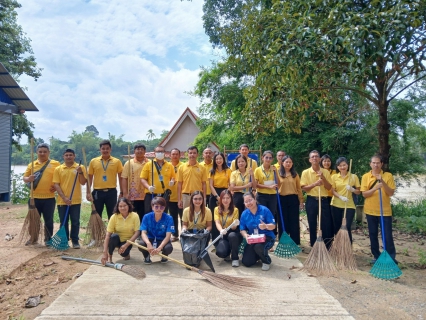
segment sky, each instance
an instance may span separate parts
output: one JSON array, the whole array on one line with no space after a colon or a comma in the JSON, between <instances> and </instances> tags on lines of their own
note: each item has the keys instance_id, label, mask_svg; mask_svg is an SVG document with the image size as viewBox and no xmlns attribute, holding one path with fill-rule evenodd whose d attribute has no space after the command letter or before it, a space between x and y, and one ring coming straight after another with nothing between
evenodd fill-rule
<instances>
[{"instance_id":1,"label":"sky","mask_svg":"<svg viewBox=\"0 0 426 320\"><path fill-rule=\"evenodd\" d=\"M175 0L139 0L135 1L105 0L20 0L22 7L18 11L18 22L29 37L38 66L44 69L38 81L26 76L20 76L20 85L27 88L27 94L40 112L26 112L28 119L35 124L35 136L47 140L51 137L67 140L72 131L83 132L88 125L94 125L102 137L108 137L108 132L117 136L124 134L124 140L133 141L147 138L147 131L151 128L158 137L163 130L170 130L187 106L196 112L199 100L185 93L195 88L201 66L208 66L216 57L202 26L202 0L185 1Z\"/></svg>"}]
</instances>

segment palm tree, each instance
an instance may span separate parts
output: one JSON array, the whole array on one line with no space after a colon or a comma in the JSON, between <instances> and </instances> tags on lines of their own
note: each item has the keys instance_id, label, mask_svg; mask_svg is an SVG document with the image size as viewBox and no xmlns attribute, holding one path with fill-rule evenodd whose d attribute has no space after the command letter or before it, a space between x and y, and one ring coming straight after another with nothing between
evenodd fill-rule
<instances>
[{"instance_id":1,"label":"palm tree","mask_svg":"<svg viewBox=\"0 0 426 320\"><path fill-rule=\"evenodd\" d=\"M147 133L148 140L151 140L155 138L156 136L152 129L149 129Z\"/></svg>"}]
</instances>

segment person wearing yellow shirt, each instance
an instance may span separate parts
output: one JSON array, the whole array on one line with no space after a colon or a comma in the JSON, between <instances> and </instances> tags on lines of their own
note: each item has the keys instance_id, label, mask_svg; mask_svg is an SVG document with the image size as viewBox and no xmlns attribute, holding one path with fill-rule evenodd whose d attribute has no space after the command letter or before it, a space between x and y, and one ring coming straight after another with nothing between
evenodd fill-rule
<instances>
[{"instance_id":1,"label":"person wearing yellow shirt","mask_svg":"<svg viewBox=\"0 0 426 320\"><path fill-rule=\"evenodd\" d=\"M95 158L90 161L88 171L89 187L86 191L86 199L94 203L97 212L102 218L102 213L105 205L107 212L108 218L109 220L112 215L117 202L117 180L119 181L120 189L120 196L122 196L124 188L122 185L121 174L123 170L123 166L120 160L110 155L112 150L110 140L102 140L99 145L100 147L101 156ZM90 189L93 182L93 190L91 195L90 193Z\"/></svg>"},{"instance_id":2,"label":"person wearing yellow shirt","mask_svg":"<svg viewBox=\"0 0 426 320\"><path fill-rule=\"evenodd\" d=\"M283 159L286 155L285 151L281 150L279 150L276 155L277 161L277 162L274 166L279 170L282 164Z\"/></svg>"},{"instance_id":3,"label":"person wearing yellow shirt","mask_svg":"<svg viewBox=\"0 0 426 320\"><path fill-rule=\"evenodd\" d=\"M197 162L198 152L198 148L195 146L190 146L187 151L188 155L188 162L180 166L178 170L178 206L183 209L187 208L190 204L190 198L192 193L196 191L201 191L204 196L206 191L207 172L204 166L202 166ZM204 199L204 204L206 204L206 199Z\"/></svg>"},{"instance_id":4,"label":"person wearing yellow shirt","mask_svg":"<svg viewBox=\"0 0 426 320\"><path fill-rule=\"evenodd\" d=\"M190 206L183 210L183 215L182 222L183 224L181 233L188 231L196 233L200 230L204 229L211 232L212 226L212 214L209 208L205 206L205 198L201 191L196 191L191 194L190 201Z\"/></svg>"},{"instance_id":5,"label":"person wearing yellow shirt","mask_svg":"<svg viewBox=\"0 0 426 320\"><path fill-rule=\"evenodd\" d=\"M371 171L363 175L361 182L361 189L362 194L365 199L364 205L364 209L367 219L371 249L374 258L371 262L373 265L380 255L380 251L378 237L378 227L380 223L380 200L379 189L381 189L384 221L384 229L387 253L393 258L396 264L396 251L393 239L392 230L392 213L390 201L390 197L394 194L396 188L392 173L382 171L383 161L382 157L379 155L375 155L371 158L370 163Z\"/></svg>"},{"instance_id":6,"label":"person wearing yellow shirt","mask_svg":"<svg viewBox=\"0 0 426 320\"><path fill-rule=\"evenodd\" d=\"M175 174L174 167L168 162L164 160L165 152L164 147L158 146L154 149L155 153L155 159L150 161L144 165L140 176L142 185L146 188L145 191L147 195L145 199L145 214L152 211L151 202L154 197L163 197L167 189L174 185L175 181ZM167 206L165 210L167 213Z\"/></svg>"},{"instance_id":7,"label":"person wearing yellow shirt","mask_svg":"<svg viewBox=\"0 0 426 320\"><path fill-rule=\"evenodd\" d=\"M303 191L307 193L306 207L310 236L310 245L312 246L316 243L317 235L319 200L321 204L321 219L320 224L324 241L328 249L330 248L334 237L334 230L333 221L331 216L330 205L327 197L329 188L331 190L331 177L329 171L320 167L320 153L316 150L314 150L309 153L309 161L311 164L311 168L307 169L302 172L300 184ZM322 199L318 199L320 195Z\"/></svg>"},{"instance_id":8,"label":"person wearing yellow shirt","mask_svg":"<svg viewBox=\"0 0 426 320\"><path fill-rule=\"evenodd\" d=\"M36 148L37 158L34 162L34 174L31 174L32 167L31 163L28 165L23 177L24 183L32 182L36 179L37 172L41 171L42 173L38 184L33 193L35 205L39 213L43 218L45 226L44 237L45 244L47 245L53 234L54 223L53 219L56 202L54 194L55 190L53 182L54 169L60 165L59 161L49 159L50 151L49 146L45 143L41 143ZM26 245L37 244L28 242L27 241Z\"/></svg>"},{"instance_id":9,"label":"person wearing yellow shirt","mask_svg":"<svg viewBox=\"0 0 426 320\"><path fill-rule=\"evenodd\" d=\"M240 154L245 156L247 159L247 166L248 168L252 168L253 172L258 166L258 165L256 161L248 156L250 151L248 145L246 144L242 144L239 148L239 150ZM231 163L231 171L235 171L237 169L236 160L235 158Z\"/></svg>"},{"instance_id":10,"label":"person wearing yellow shirt","mask_svg":"<svg viewBox=\"0 0 426 320\"><path fill-rule=\"evenodd\" d=\"M213 166L213 152L208 146L203 152L203 160L205 161L200 162L200 166L204 166L206 171L207 175L208 176ZM207 202L210 197L211 193L210 185L207 180L206 187L206 196Z\"/></svg>"},{"instance_id":11,"label":"person wearing yellow shirt","mask_svg":"<svg viewBox=\"0 0 426 320\"><path fill-rule=\"evenodd\" d=\"M333 165L331 158L328 154L324 154L321 158L320 163L320 167L325 169L329 172L331 177L335 174L336 174L336 170L332 169ZM328 189L328 198L327 198L330 204L333 196L333 194L332 187L329 191Z\"/></svg>"},{"instance_id":12,"label":"person wearing yellow shirt","mask_svg":"<svg viewBox=\"0 0 426 320\"><path fill-rule=\"evenodd\" d=\"M216 255L220 258L222 258L226 261L232 261L232 267L239 267L239 256L238 258L239 247L242 241L242 237L239 231L238 223L232 227L227 233L225 229L231 225L235 220L239 220L239 214L238 210L234 205L232 195L229 190L225 189L220 193L219 204L214 210L214 222L219 233L223 237L215 243L216 249Z\"/></svg>"},{"instance_id":13,"label":"person wearing yellow shirt","mask_svg":"<svg viewBox=\"0 0 426 320\"><path fill-rule=\"evenodd\" d=\"M333 198L331 204L331 209L334 226L334 234L336 235L342 226L342 222L345 206L346 208L346 225L351 243L352 243L352 234L351 230L352 224L355 214L355 205L352 194L360 195L360 183L358 177L354 174L349 175L348 171L349 167L347 159L345 157L341 157L336 160L337 173L332 176L332 184Z\"/></svg>"},{"instance_id":14,"label":"person wearing yellow shirt","mask_svg":"<svg viewBox=\"0 0 426 320\"><path fill-rule=\"evenodd\" d=\"M177 183L177 175L179 167L184 163L179 160L181 153L179 149L173 148L170 153L170 157L171 161L170 162L173 166L176 177L175 180L174 185L170 187L171 192L172 192L170 197L169 204L169 214L172 216L174 225L174 230L171 237L172 242L179 240L178 216L182 222L182 217L183 209L178 207Z\"/></svg>"},{"instance_id":15,"label":"person wearing yellow shirt","mask_svg":"<svg viewBox=\"0 0 426 320\"><path fill-rule=\"evenodd\" d=\"M58 211L60 219L60 224L65 226L66 235L68 239L71 238L73 249L80 249L79 241L80 215L82 198L81 185L86 185L86 174L84 166L78 165L75 161L75 151L72 149L66 149L63 155L64 163L55 169L53 179L54 186L58 194ZM74 190L72 190L76 176L79 184L76 183ZM68 206L69 206L68 216L66 222L65 219L66 211ZM71 221L71 235L69 229L68 222ZM73 191L72 197L71 199L71 194Z\"/></svg>"},{"instance_id":16,"label":"person wearing yellow shirt","mask_svg":"<svg viewBox=\"0 0 426 320\"><path fill-rule=\"evenodd\" d=\"M142 221L143 216L145 213L144 201L145 197L145 190L141 182L140 177L141 172L145 164L150 161L145 157L146 147L144 144L138 143L134 145L134 158L127 161L124 166L121 176L122 180L123 192L123 197L128 199L132 201L133 208L137 213L139 217L140 221Z\"/></svg>"},{"instance_id":17,"label":"person wearing yellow shirt","mask_svg":"<svg viewBox=\"0 0 426 320\"><path fill-rule=\"evenodd\" d=\"M240 154L235 159L238 169L231 173L230 184L230 189L233 193L233 201L235 205L238 209L240 218L245 208L243 195L251 190L253 184L254 178L252 169L250 168L247 169L247 160L246 156Z\"/></svg>"},{"instance_id":18,"label":"person wearing yellow shirt","mask_svg":"<svg viewBox=\"0 0 426 320\"><path fill-rule=\"evenodd\" d=\"M302 210L304 206L304 200L300 183L300 179L294 167L293 158L287 154L282 160L281 165L278 171L278 175L280 183L279 192L280 203L286 232L298 246L300 243L300 228L299 223L300 210ZM281 216L278 212L277 216L278 222L279 237L280 239L283 232L281 220Z\"/></svg>"}]
</instances>

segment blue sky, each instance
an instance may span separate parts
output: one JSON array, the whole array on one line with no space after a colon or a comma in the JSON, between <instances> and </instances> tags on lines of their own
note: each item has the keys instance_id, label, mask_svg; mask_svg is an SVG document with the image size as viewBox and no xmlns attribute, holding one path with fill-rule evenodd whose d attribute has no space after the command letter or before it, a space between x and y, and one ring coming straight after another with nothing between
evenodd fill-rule
<instances>
[{"instance_id":1,"label":"blue sky","mask_svg":"<svg viewBox=\"0 0 426 320\"><path fill-rule=\"evenodd\" d=\"M146 138L147 130L152 129L158 135L164 130L169 130L187 106L196 111L199 100L184 93L193 89L197 81L200 66L207 65L216 58L202 27L202 0L185 1L175 0L147 0L135 1L101 0L90 1L76 0L20 0L22 7L18 11L18 21L32 41L32 47L39 67L43 68L42 77L36 82L25 75L20 78L20 84L28 89L27 93L40 112L28 112L27 116L35 125L35 136L46 140L52 136L66 141L73 129L80 133L89 125L94 124L102 137L107 137L108 132L117 136L124 133L124 140L133 141Z\"/></svg>"}]
</instances>

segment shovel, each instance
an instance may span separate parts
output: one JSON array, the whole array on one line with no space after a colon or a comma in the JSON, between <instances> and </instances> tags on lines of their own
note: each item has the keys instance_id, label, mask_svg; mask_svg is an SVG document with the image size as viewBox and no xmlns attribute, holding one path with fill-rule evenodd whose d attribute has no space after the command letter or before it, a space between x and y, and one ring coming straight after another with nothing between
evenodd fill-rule
<instances>
[{"instance_id":1,"label":"shovel","mask_svg":"<svg viewBox=\"0 0 426 320\"><path fill-rule=\"evenodd\" d=\"M211 242L197 257L199 261L204 260L205 262L210 268L214 273L215 271L215 270L211 261L210 257L208 253L208 249L213 245L220 239L224 236L221 234ZM227 232L234 226L238 226L239 224L239 220L237 219L233 221L232 224L225 229Z\"/></svg>"}]
</instances>

